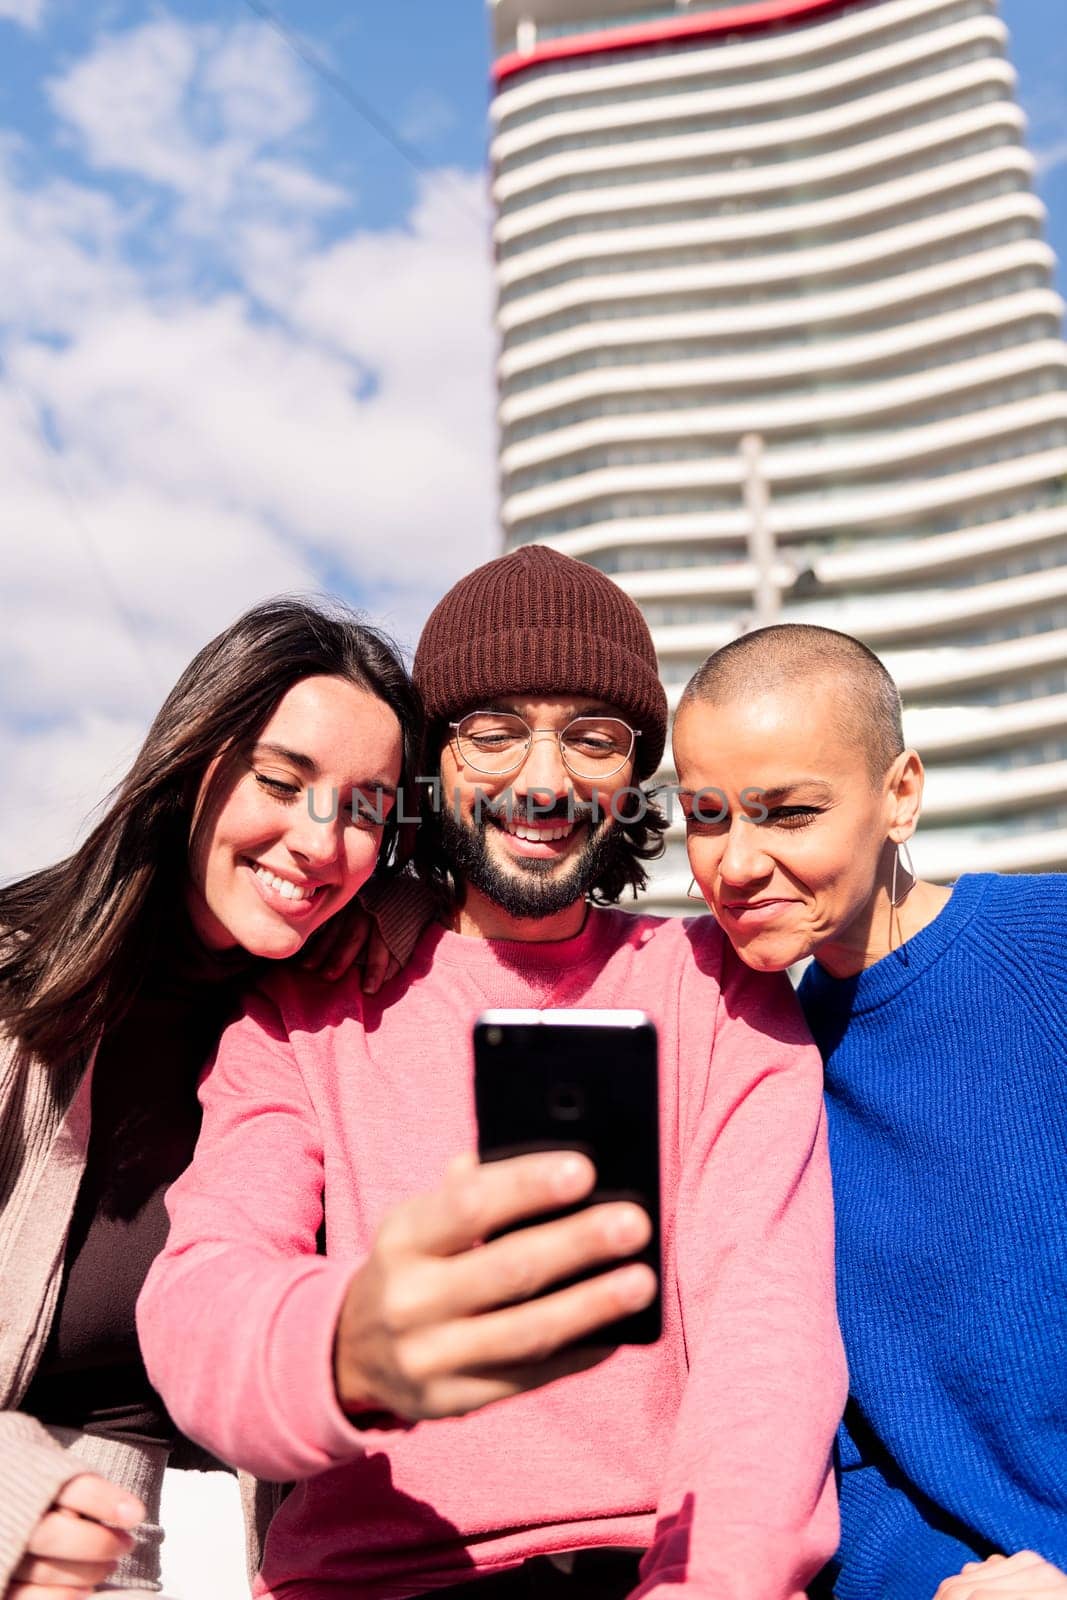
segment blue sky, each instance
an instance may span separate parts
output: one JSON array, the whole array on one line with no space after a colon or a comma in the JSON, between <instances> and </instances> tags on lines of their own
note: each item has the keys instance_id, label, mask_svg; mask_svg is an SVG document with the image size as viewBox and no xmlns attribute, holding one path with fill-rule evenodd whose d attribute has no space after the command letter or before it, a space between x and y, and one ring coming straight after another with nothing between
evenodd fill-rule
<instances>
[{"instance_id":1,"label":"blue sky","mask_svg":"<svg viewBox=\"0 0 1067 1600\"><path fill-rule=\"evenodd\" d=\"M488 87L488 30L482 0L395 0L391 5L360 0L271 0L271 9L328 61L426 155L433 166L456 166L473 173L483 168ZM33 142L41 169L78 173L77 151L56 138L55 124L41 93L41 81L91 50L103 30L120 32L167 13L186 22L223 24L255 20L255 13L239 0L173 0L169 5L149 5L137 0L44 0L37 29L7 27L3 41L7 69L0 92L0 118ZM1020 96L1031 120L1030 143L1058 157L1040 187L1052 214L1054 233L1067 227L1067 30L1062 0L1001 0L1000 11L1012 35L1011 56L1020 76ZM413 173L340 97L319 86L313 129L302 132L300 143L315 169L348 191L352 206L334 218L335 225L382 226L402 218L413 193ZM0 11L33 13L37 0L7 0Z\"/></svg>"},{"instance_id":2,"label":"blue sky","mask_svg":"<svg viewBox=\"0 0 1067 1600\"><path fill-rule=\"evenodd\" d=\"M484 166L488 70L487 29L481 0L406 0L390 5L332 0L271 0L271 9L424 152L433 166L456 166L475 173ZM82 170L77 147L58 137L54 119L41 90L42 82L89 53L104 32L118 35L164 16L223 27L258 24L255 11L238 0L180 0L154 5L135 0L44 0L37 28L5 27L3 39L5 70L0 100L0 119L32 141L38 171L62 172L77 177ZM338 96L319 84L313 126L301 129L295 145L316 171L345 189L352 204L332 219L337 230L354 223L373 228L402 218L413 195L413 175L402 159ZM34 0L0 2L0 15L34 7Z\"/></svg>"},{"instance_id":3,"label":"blue sky","mask_svg":"<svg viewBox=\"0 0 1067 1600\"><path fill-rule=\"evenodd\" d=\"M243 0L0 0L0 464L4 485L0 532L0 804L31 794L0 842L0 878L66 850L89 807L120 774L155 707L192 651L250 602L278 590L334 590L363 605L409 646L431 602L455 577L496 551L492 304L485 164L489 56L483 0L271 0L274 11L421 153L417 172L337 93L308 69ZM1067 260L1067 41L1062 0L1002 0L1053 242Z\"/></svg>"},{"instance_id":4,"label":"blue sky","mask_svg":"<svg viewBox=\"0 0 1067 1600\"><path fill-rule=\"evenodd\" d=\"M1048 237L1056 251L1059 263L1058 286L1061 294L1067 294L1067 13L1062 0L1001 0L1000 13L1010 32L1010 57L1019 75L1018 96L1028 118L1027 142L1037 158L1036 187L1049 212Z\"/></svg>"}]
</instances>

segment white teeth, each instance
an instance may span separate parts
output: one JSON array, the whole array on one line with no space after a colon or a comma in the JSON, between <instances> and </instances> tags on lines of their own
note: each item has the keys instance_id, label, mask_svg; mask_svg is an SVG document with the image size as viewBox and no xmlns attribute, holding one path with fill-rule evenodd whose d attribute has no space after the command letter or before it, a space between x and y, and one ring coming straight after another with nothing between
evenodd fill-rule
<instances>
[{"instance_id":1,"label":"white teeth","mask_svg":"<svg viewBox=\"0 0 1067 1600\"><path fill-rule=\"evenodd\" d=\"M278 876L262 865L258 865L255 869L257 876L285 898L292 900L303 900L310 899L315 890L310 888L303 888Z\"/></svg>"},{"instance_id":2,"label":"white teeth","mask_svg":"<svg viewBox=\"0 0 1067 1600\"><path fill-rule=\"evenodd\" d=\"M517 826L511 830L515 837L530 842L557 841L568 837L573 830L573 823L563 827L548 829L534 829Z\"/></svg>"}]
</instances>

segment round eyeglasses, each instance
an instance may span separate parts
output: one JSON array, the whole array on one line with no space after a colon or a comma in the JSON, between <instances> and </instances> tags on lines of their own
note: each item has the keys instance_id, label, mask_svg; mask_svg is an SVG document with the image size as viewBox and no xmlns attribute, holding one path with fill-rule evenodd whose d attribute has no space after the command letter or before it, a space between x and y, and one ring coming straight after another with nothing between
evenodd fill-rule
<instances>
[{"instance_id":1,"label":"round eyeglasses","mask_svg":"<svg viewBox=\"0 0 1067 1600\"><path fill-rule=\"evenodd\" d=\"M450 722L460 757L465 765L483 774L498 776L513 772L522 766L531 747L535 733L551 734L558 742L563 764L572 776L588 779L603 779L618 773L629 761L640 732L617 718L598 716L582 716L574 719L561 730L531 728L525 719L512 712L474 711L457 722Z\"/></svg>"}]
</instances>

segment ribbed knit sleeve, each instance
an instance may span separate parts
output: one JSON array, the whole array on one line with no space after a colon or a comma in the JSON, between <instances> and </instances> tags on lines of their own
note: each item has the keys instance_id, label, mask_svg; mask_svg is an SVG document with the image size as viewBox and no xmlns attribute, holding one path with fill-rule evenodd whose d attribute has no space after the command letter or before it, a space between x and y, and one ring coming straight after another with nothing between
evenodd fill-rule
<instances>
[{"instance_id":1,"label":"ribbed knit sleeve","mask_svg":"<svg viewBox=\"0 0 1067 1600\"><path fill-rule=\"evenodd\" d=\"M365 885L359 896L360 902L372 917L385 944L401 968L406 966L424 929L435 917L437 906L436 896L411 872L401 872L395 876Z\"/></svg>"},{"instance_id":2,"label":"ribbed knit sleeve","mask_svg":"<svg viewBox=\"0 0 1067 1600\"><path fill-rule=\"evenodd\" d=\"M991 875L961 882L989 885L982 911L967 923L960 940L970 959L971 971L978 975L972 986L972 997L981 1002L984 1013L982 1032L995 1041L1001 1063L1008 1066L1011 1019L1048 1041L1067 1077L1067 873L998 878Z\"/></svg>"},{"instance_id":3,"label":"ribbed knit sleeve","mask_svg":"<svg viewBox=\"0 0 1067 1600\"><path fill-rule=\"evenodd\" d=\"M0 1375L0 1409L13 1410L21 1403L46 1333L56 1296L67 1228L81 1178L88 1135L89 1105L87 1062L81 1056L54 1073L7 1038L0 1038Z\"/></svg>"},{"instance_id":4,"label":"ribbed knit sleeve","mask_svg":"<svg viewBox=\"0 0 1067 1600\"><path fill-rule=\"evenodd\" d=\"M1067 1183L1067 876L965 876L938 917L899 950L850 980L835 980L815 966L801 983L801 999L824 1058L836 1211L839 1307L850 1372L850 1405L839 1438L842 1536L834 1588L838 1600L925 1600L966 1561L1029 1548L1067 1569Z\"/></svg>"},{"instance_id":5,"label":"ribbed knit sleeve","mask_svg":"<svg viewBox=\"0 0 1067 1600\"><path fill-rule=\"evenodd\" d=\"M841 1465L841 1494L846 1520L842 1566L832 1565L827 1576L834 1574L833 1600L921 1600L930 1600L942 1580L957 1573L965 1563L983 1559L992 1550L971 1531L953 1522L943 1509L925 1501L880 1450L878 1460L865 1460L852 1428L863 1437L862 1424L851 1408L839 1431L838 1448ZM856 1537L862 1528L862 1555Z\"/></svg>"},{"instance_id":6,"label":"ribbed knit sleeve","mask_svg":"<svg viewBox=\"0 0 1067 1600\"><path fill-rule=\"evenodd\" d=\"M35 1419L23 1413L9 1411L0 1413L0 1593L4 1593L38 1523L65 1484L89 1470L78 1458L64 1451Z\"/></svg>"}]
</instances>

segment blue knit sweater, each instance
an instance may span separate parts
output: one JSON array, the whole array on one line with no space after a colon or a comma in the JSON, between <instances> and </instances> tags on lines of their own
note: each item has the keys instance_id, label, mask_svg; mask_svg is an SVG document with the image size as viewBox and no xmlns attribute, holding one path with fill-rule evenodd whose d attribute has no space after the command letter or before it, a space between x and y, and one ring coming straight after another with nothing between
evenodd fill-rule
<instances>
[{"instance_id":1,"label":"blue knit sweater","mask_svg":"<svg viewBox=\"0 0 1067 1600\"><path fill-rule=\"evenodd\" d=\"M930 1600L940 1582L967 1561L1029 1547L1067 1569L1067 874L1028 877L966 876L938 917L903 947L853 979L835 980L815 964L803 978L799 997L824 1056L837 1226L839 1308L850 1372L851 1401L839 1436L842 1542L833 1575L837 1600Z\"/></svg>"}]
</instances>

